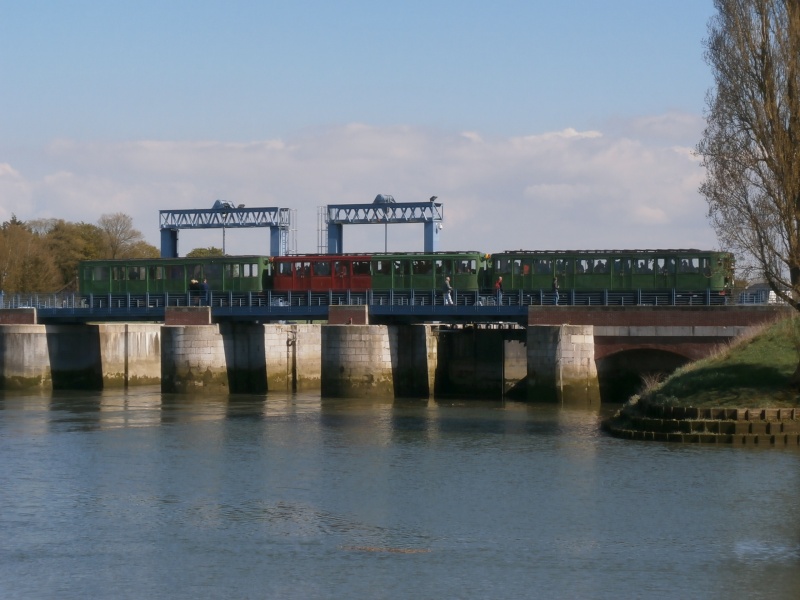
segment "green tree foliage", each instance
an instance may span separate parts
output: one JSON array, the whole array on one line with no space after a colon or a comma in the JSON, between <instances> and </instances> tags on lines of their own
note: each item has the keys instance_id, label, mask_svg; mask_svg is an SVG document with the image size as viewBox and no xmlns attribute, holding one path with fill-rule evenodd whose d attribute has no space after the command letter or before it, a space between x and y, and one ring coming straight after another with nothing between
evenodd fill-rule
<instances>
[{"instance_id":1,"label":"green tree foliage","mask_svg":"<svg viewBox=\"0 0 800 600\"><path fill-rule=\"evenodd\" d=\"M105 258L115 259L132 257L131 253L144 238L141 232L133 227L133 219L124 213L102 214L97 224L102 233L102 238L105 245L103 249Z\"/></svg>"},{"instance_id":2,"label":"green tree foliage","mask_svg":"<svg viewBox=\"0 0 800 600\"><path fill-rule=\"evenodd\" d=\"M79 261L100 258L103 246L102 232L96 225L84 223L73 223L67 222L62 219L52 219L45 221L40 220L29 222L33 229L41 231L44 236L44 243L50 254L59 273L61 281L61 291L77 291L77 273Z\"/></svg>"},{"instance_id":3,"label":"green tree foliage","mask_svg":"<svg viewBox=\"0 0 800 600\"><path fill-rule=\"evenodd\" d=\"M159 258L161 255L159 249L143 240L139 240L131 245L127 249L125 258Z\"/></svg>"},{"instance_id":4,"label":"green tree foliage","mask_svg":"<svg viewBox=\"0 0 800 600\"><path fill-rule=\"evenodd\" d=\"M800 311L800 151L800 3L795 0L715 0L716 14L709 22L705 56L714 76L715 87L707 97L707 125L697 149L706 169L706 178L700 189L708 202L710 219L722 244L739 255L739 263L750 267L756 276L764 277L778 296Z\"/></svg>"},{"instance_id":5,"label":"green tree foliage","mask_svg":"<svg viewBox=\"0 0 800 600\"><path fill-rule=\"evenodd\" d=\"M220 256L224 256L222 249L216 247L210 246L212 247L200 248L196 248L192 250L185 255L188 257L205 257Z\"/></svg>"},{"instance_id":6,"label":"green tree foliage","mask_svg":"<svg viewBox=\"0 0 800 600\"><path fill-rule=\"evenodd\" d=\"M118 212L114 215L104 215L97 225L82 222L74 223L58 219L41 219L24 222L12 215L11 219L0 226L0 288L6 293L77 291L78 264L83 260L110 258L114 252L118 258L150 258L160 256L159 250L143 240L142 234L133 228L131 218Z\"/></svg>"},{"instance_id":7,"label":"green tree foliage","mask_svg":"<svg viewBox=\"0 0 800 600\"><path fill-rule=\"evenodd\" d=\"M11 221L3 223L0 233L0 289L6 292L39 292L54 291L62 286L58 270L51 254L48 250L44 241L46 235L13 217Z\"/></svg>"}]
</instances>

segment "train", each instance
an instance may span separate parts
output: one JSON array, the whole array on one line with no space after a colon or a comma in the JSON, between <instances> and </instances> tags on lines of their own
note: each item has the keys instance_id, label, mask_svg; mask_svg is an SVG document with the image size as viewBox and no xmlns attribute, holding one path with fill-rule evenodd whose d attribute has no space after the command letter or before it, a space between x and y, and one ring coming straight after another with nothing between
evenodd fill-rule
<instances>
[{"instance_id":1,"label":"train","mask_svg":"<svg viewBox=\"0 0 800 600\"><path fill-rule=\"evenodd\" d=\"M87 260L79 264L78 285L80 295L147 294L171 294L190 293L205 279L212 293L261 294L270 292L397 291L441 291L446 276L457 293L492 294L495 282L502 276L504 294L537 292L540 298L551 289L554 278L558 278L560 293L601 291L622 292L658 290L679 290L704 293L725 297L734 285L734 256L727 252L690 249L666 249L662 250L608 250L544 251L528 250L506 251L491 254L473 251L419 253L413 252L357 254L310 254L279 256L256 255L141 259Z\"/></svg>"}]
</instances>

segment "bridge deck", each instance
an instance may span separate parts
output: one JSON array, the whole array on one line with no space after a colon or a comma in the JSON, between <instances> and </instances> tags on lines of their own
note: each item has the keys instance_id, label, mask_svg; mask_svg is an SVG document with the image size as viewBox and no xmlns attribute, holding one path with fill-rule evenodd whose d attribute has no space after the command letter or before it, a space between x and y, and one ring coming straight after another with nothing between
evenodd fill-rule
<instances>
[{"instance_id":1,"label":"bridge deck","mask_svg":"<svg viewBox=\"0 0 800 600\"><path fill-rule=\"evenodd\" d=\"M341 290L322 292L211 293L207 299L188 293L173 294L169 293L136 295L116 294L82 296L75 294L44 294L7 296L0 301L0 308L37 308L39 322L134 321L163 321L165 306L187 306L209 303L214 321L227 320L268 322L289 320L306 321L327 319L329 306L351 305L367 306L371 320L416 322L435 321L450 322L515 321L525 325L530 306L553 306L554 294L542 290L522 291L503 294L501 299L494 294L481 292L455 292L454 305L446 306L440 291L360 291ZM646 306L721 306L727 303L728 297L707 291L682 291L674 290L619 292L603 291L593 292L565 292L560 295L559 306L586 307L614 306L619 307Z\"/></svg>"}]
</instances>

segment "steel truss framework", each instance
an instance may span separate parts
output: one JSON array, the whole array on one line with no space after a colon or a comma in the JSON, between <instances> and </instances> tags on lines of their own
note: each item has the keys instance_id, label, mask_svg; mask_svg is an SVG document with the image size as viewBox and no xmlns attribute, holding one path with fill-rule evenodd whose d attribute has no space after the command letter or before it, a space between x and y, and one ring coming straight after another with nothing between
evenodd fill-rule
<instances>
[{"instance_id":1,"label":"steel truss framework","mask_svg":"<svg viewBox=\"0 0 800 600\"><path fill-rule=\"evenodd\" d=\"M328 253L333 254L343 253L343 225L348 224L401 224L424 223L424 252L433 252L437 251L439 234L444 216L442 203L430 202L415 202L413 203L382 203L327 205L326 210L326 215L328 234Z\"/></svg>"},{"instance_id":2,"label":"steel truss framework","mask_svg":"<svg viewBox=\"0 0 800 600\"><path fill-rule=\"evenodd\" d=\"M265 208L204 209L168 210L159 211L160 229L189 229L212 228L283 227L288 228L290 224L290 209L286 208L269 207Z\"/></svg>"},{"instance_id":3,"label":"steel truss framework","mask_svg":"<svg viewBox=\"0 0 800 600\"><path fill-rule=\"evenodd\" d=\"M368 204L327 205L327 218L329 224L397 224L441 222L443 218L443 207L441 203L425 202L418 203Z\"/></svg>"},{"instance_id":4,"label":"steel truss framework","mask_svg":"<svg viewBox=\"0 0 800 600\"><path fill-rule=\"evenodd\" d=\"M236 208L188 209L159 211L159 216L161 235L161 257L178 257L178 229L194 229L270 227L270 255L286 255L288 246L288 236L291 223L291 209L274 207L246 208Z\"/></svg>"}]
</instances>

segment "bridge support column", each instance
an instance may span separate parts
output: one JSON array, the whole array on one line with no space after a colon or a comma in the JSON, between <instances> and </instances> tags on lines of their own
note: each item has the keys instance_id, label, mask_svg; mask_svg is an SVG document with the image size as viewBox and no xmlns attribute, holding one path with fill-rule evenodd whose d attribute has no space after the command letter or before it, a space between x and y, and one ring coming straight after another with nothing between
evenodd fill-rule
<instances>
[{"instance_id":1,"label":"bridge support column","mask_svg":"<svg viewBox=\"0 0 800 600\"><path fill-rule=\"evenodd\" d=\"M343 224L328 223L328 254L339 254L343 253Z\"/></svg>"},{"instance_id":2,"label":"bridge support column","mask_svg":"<svg viewBox=\"0 0 800 600\"><path fill-rule=\"evenodd\" d=\"M157 324L109 323L90 327L97 327L103 388L145 385L159 385L161 380L161 353L160 334L161 326Z\"/></svg>"},{"instance_id":3,"label":"bridge support column","mask_svg":"<svg viewBox=\"0 0 800 600\"><path fill-rule=\"evenodd\" d=\"M539 325L528 327L528 399L535 401L552 401L578 405L600 404L599 385L594 357L594 343L593 326L575 325Z\"/></svg>"},{"instance_id":4,"label":"bridge support column","mask_svg":"<svg viewBox=\"0 0 800 600\"><path fill-rule=\"evenodd\" d=\"M178 229L161 229L161 258L178 258Z\"/></svg>"},{"instance_id":5,"label":"bridge support column","mask_svg":"<svg viewBox=\"0 0 800 600\"><path fill-rule=\"evenodd\" d=\"M52 389L52 384L46 327L42 325L3 325L0 329L0 389L16 389L35 388Z\"/></svg>"},{"instance_id":6,"label":"bridge support column","mask_svg":"<svg viewBox=\"0 0 800 600\"><path fill-rule=\"evenodd\" d=\"M432 327L424 325L322 325L321 393L325 397L366 396L383 395L394 397L428 397L432 395L436 370L437 340Z\"/></svg>"},{"instance_id":7,"label":"bridge support column","mask_svg":"<svg viewBox=\"0 0 800 600\"><path fill-rule=\"evenodd\" d=\"M323 397L335 397L381 395L394 396L394 380L392 370L392 355L390 349L392 344L397 345L397 327L376 325L322 325L321 346L322 350L321 371L321 392Z\"/></svg>"},{"instance_id":8,"label":"bridge support column","mask_svg":"<svg viewBox=\"0 0 800 600\"><path fill-rule=\"evenodd\" d=\"M263 325L247 324L162 326L161 387L163 392L194 393L263 393L267 391L267 381L265 347L265 330Z\"/></svg>"}]
</instances>

